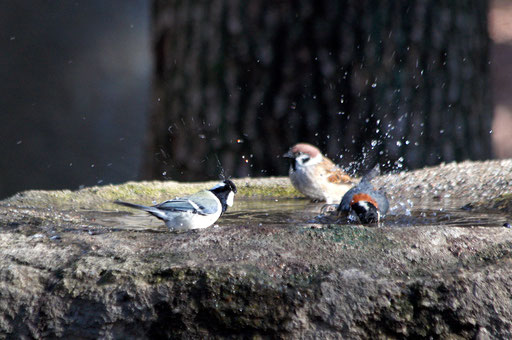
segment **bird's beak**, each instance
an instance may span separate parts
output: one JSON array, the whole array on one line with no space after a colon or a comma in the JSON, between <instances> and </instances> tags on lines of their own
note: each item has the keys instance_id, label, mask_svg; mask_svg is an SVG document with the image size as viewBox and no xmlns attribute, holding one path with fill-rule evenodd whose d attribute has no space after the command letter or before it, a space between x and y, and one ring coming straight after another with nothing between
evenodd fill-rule
<instances>
[{"instance_id":1,"label":"bird's beak","mask_svg":"<svg viewBox=\"0 0 512 340\"><path fill-rule=\"evenodd\" d=\"M282 155L282 157L287 158L295 158L295 157L293 153L294 152L289 151L288 152Z\"/></svg>"}]
</instances>

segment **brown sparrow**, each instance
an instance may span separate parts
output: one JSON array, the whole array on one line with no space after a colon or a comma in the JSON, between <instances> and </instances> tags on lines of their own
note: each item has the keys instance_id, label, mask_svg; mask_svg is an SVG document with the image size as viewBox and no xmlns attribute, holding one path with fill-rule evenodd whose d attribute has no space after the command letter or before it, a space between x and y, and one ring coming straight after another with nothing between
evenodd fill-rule
<instances>
[{"instance_id":1,"label":"brown sparrow","mask_svg":"<svg viewBox=\"0 0 512 340\"><path fill-rule=\"evenodd\" d=\"M322 155L319 149L312 145L304 143L295 144L283 157L290 158L290 164L289 177L294 187L303 194L315 200L325 201L329 204L340 201L343 196L355 183L353 179L326 157Z\"/></svg>"}]
</instances>

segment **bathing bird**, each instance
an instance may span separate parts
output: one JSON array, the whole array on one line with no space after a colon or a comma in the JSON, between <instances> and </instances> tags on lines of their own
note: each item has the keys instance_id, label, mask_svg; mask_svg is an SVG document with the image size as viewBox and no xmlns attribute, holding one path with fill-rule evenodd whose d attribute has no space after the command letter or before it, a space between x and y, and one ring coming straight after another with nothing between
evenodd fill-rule
<instances>
[{"instance_id":1,"label":"bathing bird","mask_svg":"<svg viewBox=\"0 0 512 340\"><path fill-rule=\"evenodd\" d=\"M338 208L338 213L344 213L348 214L354 212L362 224L379 223L382 216L386 214L389 208L389 202L384 191L380 190L375 190L371 183L372 179L380 174L379 166L377 164L369 173L364 176L358 184L345 193Z\"/></svg>"},{"instance_id":2,"label":"bathing bird","mask_svg":"<svg viewBox=\"0 0 512 340\"><path fill-rule=\"evenodd\" d=\"M306 196L315 200L324 201L328 204L341 201L339 200L355 183L354 179L337 166L328 158L322 155L319 149L311 144L303 143L298 143L290 148L288 152L282 156L290 159L289 177L294 187L300 192Z\"/></svg>"},{"instance_id":3,"label":"bathing bird","mask_svg":"<svg viewBox=\"0 0 512 340\"><path fill-rule=\"evenodd\" d=\"M208 190L203 190L191 195L165 201L159 204L152 206L147 206L119 201L113 203L145 211L158 218L164 221L167 227L171 230L183 230L207 228L215 223L223 213L227 210L228 206L232 206L237 189L234 183L230 180L225 180Z\"/></svg>"}]
</instances>

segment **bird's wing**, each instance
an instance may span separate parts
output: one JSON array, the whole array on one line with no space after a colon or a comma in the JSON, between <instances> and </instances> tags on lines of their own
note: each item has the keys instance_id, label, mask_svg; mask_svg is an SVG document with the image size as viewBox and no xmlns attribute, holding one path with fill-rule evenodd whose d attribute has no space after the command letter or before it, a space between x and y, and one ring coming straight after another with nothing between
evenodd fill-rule
<instances>
[{"instance_id":1,"label":"bird's wing","mask_svg":"<svg viewBox=\"0 0 512 340\"><path fill-rule=\"evenodd\" d=\"M159 204L153 207L161 210L174 211L179 211L196 213L202 215L207 215L212 214L216 212L217 204L215 195L209 191L205 190L189 196L166 201Z\"/></svg>"},{"instance_id":2,"label":"bird's wing","mask_svg":"<svg viewBox=\"0 0 512 340\"><path fill-rule=\"evenodd\" d=\"M327 180L332 183L341 184L348 184L353 183L353 181L351 177L343 172L342 170L338 169L338 171L334 171L332 172L328 175Z\"/></svg>"},{"instance_id":3,"label":"bird's wing","mask_svg":"<svg viewBox=\"0 0 512 340\"><path fill-rule=\"evenodd\" d=\"M352 200L352 198L359 190L356 186L345 193L345 195L343 196L338 209L339 210L347 212L350 211L350 204Z\"/></svg>"},{"instance_id":4,"label":"bird's wing","mask_svg":"<svg viewBox=\"0 0 512 340\"><path fill-rule=\"evenodd\" d=\"M333 165L332 169L327 169L327 178L328 182L338 184L350 184L354 182L352 178L342 170L339 168Z\"/></svg>"},{"instance_id":5,"label":"bird's wing","mask_svg":"<svg viewBox=\"0 0 512 340\"><path fill-rule=\"evenodd\" d=\"M354 183L354 180L340 168L336 165L330 160L326 158L324 158L322 166L323 170L328 182L336 184L349 184Z\"/></svg>"},{"instance_id":6,"label":"bird's wing","mask_svg":"<svg viewBox=\"0 0 512 340\"><path fill-rule=\"evenodd\" d=\"M382 189L381 189L377 191L377 192L380 197L379 201L379 209L382 214L386 214L389 209L389 203L386 192Z\"/></svg>"},{"instance_id":7,"label":"bird's wing","mask_svg":"<svg viewBox=\"0 0 512 340\"><path fill-rule=\"evenodd\" d=\"M160 210L171 211L178 211L189 212L200 213L201 207L196 204L188 199L184 198L179 198L171 200L165 201L159 204L154 206L156 208Z\"/></svg>"},{"instance_id":8,"label":"bird's wing","mask_svg":"<svg viewBox=\"0 0 512 340\"><path fill-rule=\"evenodd\" d=\"M206 215L211 214L219 213L219 209L222 209L221 204L218 198L209 190L204 190L187 197L192 201L201 208L201 212Z\"/></svg>"}]
</instances>

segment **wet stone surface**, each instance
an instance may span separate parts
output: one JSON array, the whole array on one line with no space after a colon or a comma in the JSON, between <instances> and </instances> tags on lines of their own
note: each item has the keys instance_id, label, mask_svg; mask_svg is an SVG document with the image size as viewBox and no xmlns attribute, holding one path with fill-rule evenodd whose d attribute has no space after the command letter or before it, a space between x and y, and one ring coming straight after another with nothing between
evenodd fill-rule
<instances>
[{"instance_id":1,"label":"wet stone surface","mask_svg":"<svg viewBox=\"0 0 512 340\"><path fill-rule=\"evenodd\" d=\"M120 208L110 203L115 199L149 203L207 187L212 184L138 183L85 189L77 192L26 192L0 202L0 332L3 336L66 338L171 338L239 337L286 338L309 337L338 338L474 338L483 334L491 338L512 338L512 230L502 226L512 220L508 202L512 181L512 161L501 161L452 164L377 178L376 185L385 187L390 196L391 211L380 227L367 227L319 214L322 204L299 198L286 178L236 180L240 192L233 207L214 227L198 231L171 233L157 220L137 211Z\"/></svg>"}]
</instances>

